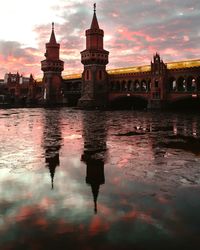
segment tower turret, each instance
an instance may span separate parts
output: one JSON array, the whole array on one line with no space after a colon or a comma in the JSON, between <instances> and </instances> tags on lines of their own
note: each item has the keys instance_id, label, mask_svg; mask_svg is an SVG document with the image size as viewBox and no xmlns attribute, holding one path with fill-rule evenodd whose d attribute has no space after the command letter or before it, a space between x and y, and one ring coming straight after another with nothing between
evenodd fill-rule
<instances>
[{"instance_id":1,"label":"tower turret","mask_svg":"<svg viewBox=\"0 0 200 250\"><path fill-rule=\"evenodd\" d=\"M89 108L102 107L106 105L107 101L107 82L108 76L106 70L106 65L108 64L108 60L109 52L104 49L103 42L104 32L99 26L96 14L96 4L94 4L94 10L93 17L90 29L86 30L86 49L81 52L81 61L84 66L84 70L82 74L82 93L78 105L83 108Z\"/></svg>"},{"instance_id":2,"label":"tower turret","mask_svg":"<svg viewBox=\"0 0 200 250\"><path fill-rule=\"evenodd\" d=\"M62 103L62 94L61 90L62 80L61 72L63 71L64 67L64 62L59 59L59 56L60 44L57 43L54 31L54 23L52 23L52 30L49 42L47 43L46 44L46 53L44 54L46 58L45 60L41 61L41 68L44 73L43 79L44 93L44 102L49 105L58 104Z\"/></svg>"},{"instance_id":3,"label":"tower turret","mask_svg":"<svg viewBox=\"0 0 200 250\"><path fill-rule=\"evenodd\" d=\"M151 93L148 106L152 109L159 109L165 105L166 93L165 79L166 77L167 67L165 63L161 60L160 56L156 51L156 53L153 57L153 62L151 62L151 73L152 77L151 82L151 89L150 91Z\"/></svg>"}]
</instances>

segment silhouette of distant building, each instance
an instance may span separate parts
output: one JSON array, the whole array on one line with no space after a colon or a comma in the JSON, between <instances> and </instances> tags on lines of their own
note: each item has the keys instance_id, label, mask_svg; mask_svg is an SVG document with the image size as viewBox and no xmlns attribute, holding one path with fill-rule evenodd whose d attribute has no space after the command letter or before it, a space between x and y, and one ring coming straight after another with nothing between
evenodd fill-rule
<instances>
[{"instance_id":1,"label":"silhouette of distant building","mask_svg":"<svg viewBox=\"0 0 200 250\"><path fill-rule=\"evenodd\" d=\"M35 101L41 98L42 89L40 84L36 82L36 81L31 73L29 77L25 77L17 72L18 73L6 73L2 82L1 80L0 88L0 92L4 97L4 101L11 104L16 105L32 104L37 102Z\"/></svg>"}]
</instances>

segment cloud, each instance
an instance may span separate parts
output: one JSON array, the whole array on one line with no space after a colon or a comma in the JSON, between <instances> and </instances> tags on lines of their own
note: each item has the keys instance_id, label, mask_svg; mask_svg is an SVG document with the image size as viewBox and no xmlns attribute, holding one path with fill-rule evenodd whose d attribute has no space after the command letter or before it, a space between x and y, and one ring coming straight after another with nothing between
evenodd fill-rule
<instances>
[{"instance_id":1,"label":"cloud","mask_svg":"<svg viewBox=\"0 0 200 250\"><path fill-rule=\"evenodd\" d=\"M199 0L185 1L187 0L148 0L150 1L143 0L139 1L135 0L126 0L122 2L118 0L113 1L97 0L97 15L100 27L104 30L105 34L104 41L105 49L109 50L110 54L110 61L108 68L124 67L134 65L149 64L153 54L158 51L165 62L198 58L200 54L200 48L199 41L200 37L199 22L199 14L200 4ZM80 51L85 50L85 30L89 28L91 23L93 12L93 6L85 0L79 1L61 1L52 7L61 22L55 24L55 29L57 40L61 45L61 58L65 63L65 74L76 72L81 72L83 68L80 61ZM35 74L43 74L40 70L40 60L45 58L41 56L45 51L45 43L48 42L51 30L51 23L47 24L42 24L34 27L34 31L37 37L38 48L34 51L27 48L23 48L22 44L16 43L13 49L13 57L18 58L21 52L21 58L37 64L32 69ZM15 68L23 69L22 61L17 64ZM4 65L9 68L9 61L4 60ZM11 48L11 44L9 44L8 55ZM27 73L31 68L24 69ZM4 69L0 69L0 74L3 70ZM35 55L36 52L40 56Z\"/></svg>"},{"instance_id":2,"label":"cloud","mask_svg":"<svg viewBox=\"0 0 200 250\"><path fill-rule=\"evenodd\" d=\"M22 73L26 75L32 73L37 76L39 70L40 64L41 53L39 50L32 48L28 47L23 49L23 45L18 42L14 41L5 41L1 40L0 43L0 59L1 63L0 70L1 74L5 75L3 74L10 72L17 72Z\"/></svg>"}]
</instances>

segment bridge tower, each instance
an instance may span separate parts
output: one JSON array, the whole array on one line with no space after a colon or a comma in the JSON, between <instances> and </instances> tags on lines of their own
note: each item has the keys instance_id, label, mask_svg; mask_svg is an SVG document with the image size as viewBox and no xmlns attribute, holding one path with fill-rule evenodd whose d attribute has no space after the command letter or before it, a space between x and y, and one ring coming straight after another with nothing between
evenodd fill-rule
<instances>
[{"instance_id":1,"label":"bridge tower","mask_svg":"<svg viewBox=\"0 0 200 250\"><path fill-rule=\"evenodd\" d=\"M62 89L61 91L62 83L62 79L61 72L63 71L64 67L64 62L59 59L59 56L60 44L57 43L54 31L54 23L52 23L52 30L49 42L47 43L46 44L46 53L44 54L46 58L45 60L41 61L41 68L44 73L43 78L43 87L44 85L43 91L44 103L48 105L54 105L61 104L62 102Z\"/></svg>"},{"instance_id":2,"label":"bridge tower","mask_svg":"<svg viewBox=\"0 0 200 250\"><path fill-rule=\"evenodd\" d=\"M88 108L105 107L107 103L107 89L108 75L106 71L106 65L108 64L108 60L109 52L103 49L103 42L104 32L99 26L97 19L96 12L96 4L94 4L94 12L92 21L90 29L86 30L86 49L81 52L81 61L84 66L84 70L82 74L82 89L81 98L79 99L78 106L82 108Z\"/></svg>"},{"instance_id":3,"label":"bridge tower","mask_svg":"<svg viewBox=\"0 0 200 250\"><path fill-rule=\"evenodd\" d=\"M151 109L158 109L162 108L165 104L166 96L166 92L167 90L165 82L166 81L166 77L167 67L165 63L161 59L159 54L157 52L153 57L153 62L151 62L151 73L152 77L151 82L150 99L149 97L148 107Z\"/></svg>"}]
</instances>

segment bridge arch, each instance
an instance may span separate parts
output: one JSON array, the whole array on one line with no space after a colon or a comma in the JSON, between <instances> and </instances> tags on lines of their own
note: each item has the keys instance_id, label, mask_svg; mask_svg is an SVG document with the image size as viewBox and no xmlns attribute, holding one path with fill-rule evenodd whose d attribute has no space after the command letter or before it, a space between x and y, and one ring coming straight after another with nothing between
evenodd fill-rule
<instances>
[{"instance_id":1,"label":"bridge arch","mask_svg":"<svg viewBox=\"0 0 200 250\"><path fill-rule=\"evenodd\" d=\"M109 86L108 87L111 92L114 91L115 83L116 82L113 81L109 82Z\"/></svg>"},{"instance_id":2,"label":"bridge arch","mask_svg":"<svg viewBox=\"0 0 200 250\"><path fill-rule=\"evenodd\" d=\"M81 83L82 85L81 81L75 81L77 82L73 82L71 87L72 89L70 90L75 91L80 91L81 89Z\"/></svg>"},{"instance_id":3,"label":"bridge arch","mask_svg":"<svg viewBox=\"0 0 200 250\"><path fill-rule=\"evenodd\" d=\"M146 92L147 90L147 82L144 78L141 82L141 91Z\"/></svg>"},{"instance_id":4,"label":"bridge arch","mask_svg":"<svg viewBox=\"0 0 200 250\"><path fill-rule=\"evenodd\" d=\"M183 91L186 91L186 81L184 77L182 76L180 76L177 81L177 91L181 91L179 92Z\"/></svg>"},{"instance_id":5,"label":"bridge arch","mask_svg":"<svg viewBox=\"0 0 200 250\"><path fill-rule=\"evenodd\" d=\"M115 89L116 91L120 91L120 82L118 80L116 83L116 88Z\"/></svg>"},{"instance_id":6,"label":"bridge arch","mask_svg":"<svg viewBox=\"0 0 200 250\"><path fill-rule=\"evenodd\" d=\"M127 87L127 83L126 80L123 80L121 84L122 88L121 89L122 92L126 91Z\"/></svg>"},{"instance_id":7,"label":"bridge arch","mask_svg":"<svg viewBox=\"0 0 200 250\"><path fill-rule=\"evenodd\" d=\"M194 111L195 110L199 110L200 108L200 98L195 94L191 95L187 95L183 97L178 98L174 100L169 103L169 108L171 109L180 110L178 109L183 110L190 110Z\"/></svg>"},{"instance_id":8,"label":"bridge arch","mask_svg":"<svg viewBox=\"0 0 200 250\"><path fill-rule=\"evenodd\" d=\"M196 81L195 77L191 76L190 75L187 79L187 86L186 87L187 91L191 92L196 90Z\"/></svg>"},{"instance_id":9,"label":"bridge arch","mask_svg":"<svg viewBox=\"0 0 200 250\"><path fill-rule=\"evenodd\" d=\"M170 77L168 81L168 91L172 92L170 91L176 91L177 89L177 82L175 77Z\"/></svg>"},{"instance_id":10,"label":"bridge arch","mask_svg":"<svg viewBox=\"0 0 200 250\"><path fill-rule=\"evenodd\" d=\"M140 83L138 79L134 81L134 91L140 91Z\"/></svg>"},{"instance_id":11,"label":"bridge arch","mask_svg":"<svg viewBox=\"0 0 200 250\"><path fill-rule=\"evenodd\" d=\"M119 96L111 100L110 101L109 105L111 109L124 110L142 110L146 109L148 104L148 100L144 97L140 96L122 95L124 96Z\"/></svg>"},{"instance_id":12,"label":"bridge arch","mask_svg":"<svg viewBox=\"0 0 200 250\"><path fill-rule=\"evenodd\" d=\"M132 89L132 80L128 80L127 89L129 91L133 90Z\"/></svg>"},{"instance_id":13,"label":"bridge arch","mask_svg":"<svg viewBox=\"0 0 200 250\"><path fill-rule=\"evenodd\" d=\"M151 89L151 79L147 79L147 91L150 91Z\"/></svg>"},{"instance_id":14,"label":"bridge arch","mask_svg":"<svg viewBox=\"0 0 200 250\"><path fill-rule=\"evenodd\" d=\"M197 91L200 91L200 77L199 75L196 79L197 89Z\"/></svg>"}]
</instances>

